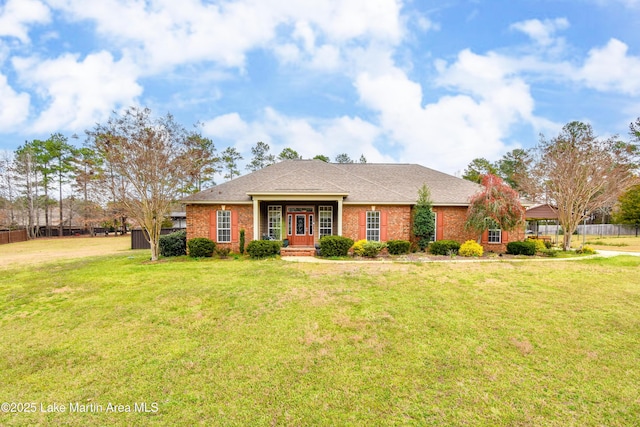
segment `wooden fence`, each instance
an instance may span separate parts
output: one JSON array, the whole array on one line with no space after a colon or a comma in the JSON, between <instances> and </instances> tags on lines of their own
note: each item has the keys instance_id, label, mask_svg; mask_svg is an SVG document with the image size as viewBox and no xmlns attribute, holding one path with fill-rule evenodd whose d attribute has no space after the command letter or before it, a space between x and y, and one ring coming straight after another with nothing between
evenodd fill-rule
<instances>
[{"instance_id":1,"label":"wooden fence","mask_svg":"<svg viewBox=\"0 0 640 427\"><path fill-rule=\"evenodd\" d=\"M146 232L141 229L132 229L131 232L131 249L150 249L150 245L146 238ZM173 228L162 228L161 231L161 235L164 235L172 233L176 231L182 231L185 229Z\"/></svg>"},{"instance_id":2,"label":"wooden fence","mask_svg":"<svg viewBox=\"0 0 640 427\"><path fill-rule=\"evenodd\" d=\"M0 231L0 244L5 244L19 242L28 241L27 229L22 230L6 231Z\"/></svg>"}]
</instances>

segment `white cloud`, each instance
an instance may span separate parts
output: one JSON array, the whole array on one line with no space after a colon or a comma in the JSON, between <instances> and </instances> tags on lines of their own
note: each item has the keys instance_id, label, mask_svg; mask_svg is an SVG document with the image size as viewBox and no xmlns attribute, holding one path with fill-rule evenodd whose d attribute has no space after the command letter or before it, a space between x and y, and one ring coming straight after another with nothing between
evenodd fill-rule
<instances>
[{"instance_id":1,"label":"white cloud","mask_svg":"<svg viewBox=\"0 0 640 427\"><path fill-rule=\"evenodd\" d=\"M0 7L0 36L6 36L18 38L23 43L29 43L28 28L30 24L40 24L49 22L51 18L49 9L41 1L35 0L8 0L4 6Z\"/></svg>"},{"instance_id":2,"label":"white cloud","mask_svg":"<svg viewBox=\"0 0 640 427\"><path fill-rule=\"evenodd\" d=\"M298 3L285 0L244 0L214 4L204 4L196 0L186 0L178 2L167 0L135 2L120 0L106 0L94 3L88 8L85 0L47 0L51 6L65 10L73 19L94 21L101 36L118 44L123 51L128 52L151 73L180 64L203 61L215 61L219 66L244 69L246 53L253 49L268 47L282 51L276 40L277 31L284 25L292 25L294 39L299 40L308 52L317 52L325 58L329 49L316 49L317 38L321 37L327 41L321 44L335 46L361 38L399 41L402 34L402 27L399 20L400 4L398 0L376 0L364 2L357 0L317 0ZM295 58L290 48L285 56L291 60Z\"/></svg>"},{"instance_id":3,"label":"white cloud","mask_svg":"<svg viewBox=\"0 0 640 427\"><path fill-rule=\"evenodd\" d=\"M214 118L204 123L204 129L208 136L224 139L232 139L240 137L242 135L246 135L249 131L249 127L247 123L243 121L238 113L229 113Z\"/></svg>"},{"instance_id":4,"label":"white cloud","mask_svg":"<svg viewBox=\"0 0 640 427\"><path fill-rule=\"evenodd\" d=\"M380 126L390 142L402 148L400 160L424 164L444 171L453 172L461 170L475 157L497 158L511 147L505 142L510 139L512 127L526 123L534 126L540 123L533 114L534 102L527 83L515 74L513 63L510 59L490 52L486 55L478 55L466 50L460 53L456 61L450 65L440 60L436 66L439 73L436 83L450 91L453 95L442 96L435 102L423 106L423 87L410 79L399 68L390 68L378 73L363 73L357 78L356 85L362 103L378 113Z\"/></svg>"},{"instance_id":5,"label":"white cloud","mask_svg":"<svg viewBox=\"0 0 640 427\"><path fill-rule=\"evenodd\" d=\"M533 19L519 22L512 24L510 28L514 30L520 31L527 35L538 44L544 46L548 46L555 42L555 34L557 31L567 29L569 26L569 21L565 18L558 18L554 19L547 19L543 20Z\"/></svg>"},{"instance_id":6,"label":"white cloud","mask_svg":"<svg viewBox=\"0 0 640 427\"><path fill-rule=\"evenodd\" d=\"M30 96L25 93L18 93L8 84L7 79L4 75L0 74L0 131L9 131L16 130L18 126L26 121L28 117L30 102Z\"/></svg>"},{"instance_id":7,"label":"white cloud","mask_svg":"<svg viewBox=\"0 0 640 427\"><path fill-rule=\"evenodd\" d=\"M50 132L54 130L80 131L107 117L117 105L129 106L135 103L135 98L142 93L142 88L136 81L138 70L125 58L115 62L110 53L104 51L89 55L80 61L77 55L66 54L55 59L41 60L35 57L25 58L14 58L13 63L24 85L32 87L48 104L35 121L32 130L36 132Z\"/></svg>"},{"instance_id":8,"label":"white cloud","mask_svg":"<svg viewBox=\"0 0 640 427\"><path fill-rule=\"evenodd\" d=\"M575 71L574 77L582 81L589 87L602 91L614 91L624 93L630 95L640 95L640 57L628 55L628 46L624 43L616 39L611 39L606 46L599 48L595 48L590 51L581 69Z\"/></svg>"},{"instance_id":9,"label":"white cloud","mask_svg":"<svg viewBox=\"0 0 640 427\"><path fill-rule=\"evenodd\" d=\"M284 115L271 108L265 108L259 117L249 122L245 121L236 113L222 115L205 122L204 132L215 140L219 149L227 145L233 145L245 154L245 160L250 160L250 149L256 142L261 141L270 144L272 154L278 155L286 147L294 149L304 158L311 158L319 154L327 155L332 159L338 154L347 152L356 161L362 153L370 161L391 161L390 157L381 154L375 147L375 143L380 135L380 131L376 126L361 119L345 116L326 120L292 117Z\"/></svg>"}]
</instances>

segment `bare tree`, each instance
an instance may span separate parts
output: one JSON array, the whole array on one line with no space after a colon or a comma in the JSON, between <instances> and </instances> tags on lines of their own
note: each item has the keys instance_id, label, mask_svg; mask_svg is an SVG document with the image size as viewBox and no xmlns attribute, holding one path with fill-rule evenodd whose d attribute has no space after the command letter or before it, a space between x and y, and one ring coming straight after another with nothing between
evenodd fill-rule
<instances>
[{"instance_id":1,"label":"bare tree","mask_svg":"<svg viewBox=\"0 0 640 427\"><path fill-rule=\"evenodd\" d=\"M36 153L33 145L27 142L16 150L14 162L14 171L18 180L16 186L22 194L21 200L23 207L22 217L24 226L27 227L29 239L37 237L39 225L37 207L39 178L36 157Z\"/></svg>"},{"instance_id":2,"label":"bare tree","mask_svg":"<svg viewBox=\"0 0 640 427\"><path fill-rule=\"evenodd\" d=\"M619 195L638 182L638 178L634 173L637 169L637 150L634 145L625 143L613 138L603 140L595 137L590 125L579 122L571 122L564 126L559 136L547 141L543 136L535 152L536 156L535 165L532 171L532 184L538 187L526 192L555 206L557 210L559 223L564 229L563 250L569 250L571 241L571 237L577 226L587 215L602 207L609 206L618 199Z\"/></svg>"},{"instance_id":3,"label":"bare tree","mask_svg":"<svg viewBox=\"0 0 640 427\"><path fill-rule=\"evenodd\" d=\"M15 211L16 187L16 179L14 169L15 168L13 156L8 152L4 152L0 160L0 198L4 202L2 207L6 213L6 225L10 228L15 227L16 220Z\"/></svg>"},{"instance_id":4,"label":"bare tree","mask_svg":"<svg viewBox=\"0 0 640 427\"><path fill-rule=\"evenodd\" d=\"M92 138L96 152L101 155L114 171L128 185L124 190L122 201L128 215L143 227L151 247L151 260L156 261L159 256L159 241L162 221L169 212L172 204L179 196L180 184L186 180L188 160L187 149L187 133L183 127L175 122L173 116L169 114L163 117L153 118L149 109L131 107L121 115L114 114L105 124L100 124L87 134Z\"/></svg>"}]
</instances>

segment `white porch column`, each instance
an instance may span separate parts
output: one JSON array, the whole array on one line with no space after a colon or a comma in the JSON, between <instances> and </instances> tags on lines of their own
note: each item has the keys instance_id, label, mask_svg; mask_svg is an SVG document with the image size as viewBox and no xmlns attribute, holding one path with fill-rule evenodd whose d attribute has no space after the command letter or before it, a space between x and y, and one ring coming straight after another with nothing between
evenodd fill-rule
<instances>
[{"instance_id":1,"label":"white porch column","mask_svg":"<svg viewBox=\"0 0 640 427\"><path fill-rule=\"evenodd\" d=\"M253 202L253 240L259 240L259 215L260 217L259 201L258 199L254 197Z\"/></svg>"},{"instance_id":2,"label":"white porch column","mask_svg":"<svg viewBox=\"0 0 640 427\"><path fill-rule=\"evenodd\" d=\"M338 205L337 220L338 224L337 234L342 237L343 217L343 199L341 196L338 200Z\"/></svg>"}]
</instances>

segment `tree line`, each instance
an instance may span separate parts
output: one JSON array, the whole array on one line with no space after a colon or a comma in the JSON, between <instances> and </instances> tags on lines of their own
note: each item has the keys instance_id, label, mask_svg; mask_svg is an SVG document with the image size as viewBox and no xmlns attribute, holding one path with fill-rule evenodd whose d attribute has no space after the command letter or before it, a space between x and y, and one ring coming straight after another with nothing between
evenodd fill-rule
<instances>
[{"instance_id":1,"label":"tree line","mask_svg":"<svg viewBox=\"0 0 640 427\"><path fill-rule=\"evenodd\" d=\"M640 117L629 126L630 141L624 142L616 136L608 138L599 138L595 136L591 125L576 121L566 124L555 138L548 139L542 134L538 145L528 150L516 149L506 154L495 163L483 158L475 158L462 173L464 179L480 183L486 176L497 176L530 202L547 203L557 212L558 220L564 231L563 249L567 250L570 246L571 236L581 221L596 214L613 213L614 222L640 224L640 206L634 206L634 201L639 200L640 189L638 173L640 166Z\"/></svg>"},{"instance_id":2,"label":"tree line","mask_svg":"<svg viewBox=\"0 0 640 427\"><path fill-rule=\"evenodd\" d=\"M45 140L35 139L24 143L13 152L5 152L0 159L0 229L26 228L30 238L52 235L54 228L61 237L64 227L80 221L85 231L92 234L97 227L117 228L124 233L135 201L133 195L139 200L156 187L160 192L155 195L167 200L170 204L161 206L147 201L158 225L167 225L166 211L175 200L214 185L216 175L228 181L242 174L239 164L244 158L235 147L228 147L218 153L214 141L202 135L198 124L190 131L176 122L171 114L155 119L148 108L131 108L122 114L115 114L106 122L86 131L86 139L80 148L63 134L55 133ZM291 148L285 148L278 155L272 154L269 144L258 141L251 149L252 156L246 167L246 171L255 171L280 161L291 159L302 159L301 155ZM354 163L347 153L335 156L336 163ZM330 162L330 158L321 154L314 159ZM366 163L366 158L361 155L359 162ZM71 140L79 140L78 135L72 135ZM173 178L164 182L166 176Z\"/></svg>"}]
</instances>

